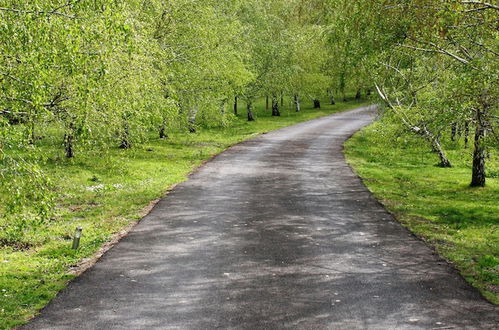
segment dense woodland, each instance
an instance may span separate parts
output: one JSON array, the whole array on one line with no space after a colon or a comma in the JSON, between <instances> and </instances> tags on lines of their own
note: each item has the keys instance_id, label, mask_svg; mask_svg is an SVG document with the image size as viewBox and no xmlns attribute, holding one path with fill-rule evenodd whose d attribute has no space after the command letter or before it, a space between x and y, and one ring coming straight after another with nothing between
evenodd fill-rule
<instances>
[{"instance_id":1,"label":"dense woodland","mask_svg":"<svg viewBox=\"0 0 499 330\"><path fill-rule=\"evenodd\" d=\"M460 140L473 154L470 175L471 186L481 187L486 185L486 165L489 154L497 149L498 137L498 6L484 1L436 0L274 0L132 0L126 1L85 0L0 0L0 173L2 200L0 210L8 225L2 228L2 244L23 239L23 233L50 220L54 203L49 182L41 167L47 158L38 146L48 140L60 150L61 162L89 152L115 148L130 149L158 135L167 141L170 134L180 130L191 131L231 125L238 102L246 104L248 121L256 120L252 104L265 97L269 112L278 117L283 96L293 101L297 112L305 101L319 107L326 94L331 104L352 90L359 97L366 94L380 104L386 116L417 136L438 155L441 167L452 167L441 139Z\"/></svg>"}]
</instances>

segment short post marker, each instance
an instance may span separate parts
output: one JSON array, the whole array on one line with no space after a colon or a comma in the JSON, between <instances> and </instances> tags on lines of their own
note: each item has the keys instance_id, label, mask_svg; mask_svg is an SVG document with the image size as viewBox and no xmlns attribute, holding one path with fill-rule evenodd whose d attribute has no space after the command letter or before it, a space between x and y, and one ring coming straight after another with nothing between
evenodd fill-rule
<instances>
[{"instance_id":1,"label":"short post marker","mask_svg":"<svg viewBox=\"0 0 499 330\"><path fill-rule=\"evenodd\" d=\"M82 231L82 229L81 227L77 227L75 233L75 235L73 241L72 249L74 250L78 249L80 242L81 235Z\"/></svg>"}]
</instances>

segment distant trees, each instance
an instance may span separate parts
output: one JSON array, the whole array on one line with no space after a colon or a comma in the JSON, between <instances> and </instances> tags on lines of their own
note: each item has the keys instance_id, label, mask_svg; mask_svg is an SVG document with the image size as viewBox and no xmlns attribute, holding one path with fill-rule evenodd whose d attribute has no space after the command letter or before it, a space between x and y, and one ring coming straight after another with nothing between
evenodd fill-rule
<instances>
[{"instance_id":1,"label":"distant trees","mask_svg":"<svg viewBox=\"0 0 499 330\"><path fill-rule=\"evenodd\" d=\"M291 41L290 48L290 74L288 87L291 95L293 95L296 111L300 111L301 107L301 101L305 99L316 106L320 101L321 96L325 94L329 80L326 69L327 50L325 46L324 27L321 25L308 23L307 21L312 19L312 13L308 13L303 9L299 9L297 15L291 19L289 37Z\"/></svg>"},{"instance_id":2,"label":"distant trees","mask_svg":"<svg viewBox=\"0 0 499 330\"><path fill-rule=\"evenodd\" d=\"M248 107L248 119L253 120L252 108L254 101L258 96L265 95L269 96L272 102L272 115L279 116L279 96L282 91L286 89L289 78L289 40L287 37L287 27L284 18L287 13L286 1L282 0L271 2L260 0L254 0L250 1L246 1L242 8L241 17L246 32L245 39L246 51L249 56L246 59L248 68L253 74L253 80L243 88L243 95Z\"/></svg>"}]
</instances>

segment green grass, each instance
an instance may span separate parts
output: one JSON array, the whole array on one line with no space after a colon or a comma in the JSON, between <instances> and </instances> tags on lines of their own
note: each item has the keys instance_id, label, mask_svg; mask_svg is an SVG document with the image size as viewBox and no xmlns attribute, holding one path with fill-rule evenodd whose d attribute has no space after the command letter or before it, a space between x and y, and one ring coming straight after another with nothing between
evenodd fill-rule
<instances>
[{"instance_id":1,"label":"green grass","mask_svg":"<svg viewBox=\"0 0 499 330\"><path fill-rule=\"evenodd\" d=\"M493 154L488 161L488 171L487 186L483 188L470 188L471 174L471 149L465 149L457 142L447 144L448 156L455 166L450 169L436 167L438 160L418 138L410 136L397 136L391 124L386 120L382 120L358 133L345 144L347 158L372 192L403 224L433 247L445 258L456 266L467 280L481 291L483 295L495 304L499 304L499 201L498 156Z\"/></svg>"},{"instance_id":2,"label":"green grass","mask_svg":"<svg viewBox=\"0 0 499 330\"><path fill-rule=\"evenodd\" d=\"M310 119L359 106L363 102L340 103L333 107L324 102L322 110L313 110L307 103L299 114L288 108L282 109L282 117L270 117L270 111L265 111L264 101L260 100L256 105L257 122L247 122L243 101L240 105L239 116L231 127L216 129L201 129L195 134L176 132L167 140L154 139L131 150L114 149L100 152L79 153L74 160L64 160L62 148L49 141L40 140L40 148L47 154L48 162L42 167L52 180L57 200L57 214L48 225L27 237L33 246L25 251L4 246L0 248L0 328L4 329L23 324L45 305L74 277L68 271L84 258L92 256L117 233L141 218L144 208L152 201L162 196L171 186L187 179L187 175L204 161L232 145L261 133L287 126ZM71 238L76 226L83 227L83 236L80 249L76 251L71 250Z\"/></svg>"}]
</instances>

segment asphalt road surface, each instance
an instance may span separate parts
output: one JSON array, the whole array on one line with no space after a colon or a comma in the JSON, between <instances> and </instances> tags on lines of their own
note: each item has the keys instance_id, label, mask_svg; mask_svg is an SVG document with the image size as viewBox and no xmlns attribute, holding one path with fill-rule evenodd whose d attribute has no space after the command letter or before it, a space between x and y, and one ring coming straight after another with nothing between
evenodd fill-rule
<instances>
[{"instance_id":1,"label":"asphalt road surface","mask_svg":"<svg viewBox=\"0 0 499 330\"><path fill-rule=\"evenodd\" d=\"M375 115L374 107L365 107L299 124L263 135L233 147L202 167L186 182L176 187L138 226L91 269L70 284L26 329L271 329L491 329L497 326L497 308L487 302L448 265L394 220L372 196L346 163L342 151L342 143L356 131L371 122Z\"/></svg>"}]
</instances>

